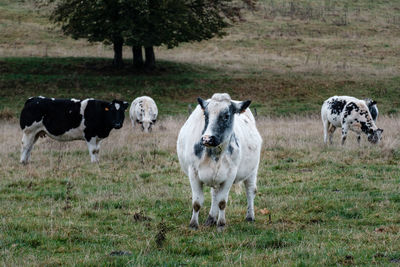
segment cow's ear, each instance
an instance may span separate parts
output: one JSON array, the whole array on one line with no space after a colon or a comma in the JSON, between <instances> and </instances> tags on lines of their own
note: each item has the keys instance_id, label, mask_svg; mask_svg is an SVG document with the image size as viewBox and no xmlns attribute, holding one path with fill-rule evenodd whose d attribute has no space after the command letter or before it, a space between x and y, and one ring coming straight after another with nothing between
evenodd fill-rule
<instances>
[{"instance_id":1,"label":"cow's ear","mask_svg":"<svg viewBox=\"0 0 400 267\"><path fill-rule=\"evenodd\" d=\"M123 105L123 107L125 110L129 107L129 103L125 101L124 100L122 107Z\"/></svg>"},{"instance_id":2,"label":"cow's ear","mask_svg":"<svg viewBox=\"0 0 400 267\"><path fill-rule=\"evenodd\" d=\"M371 107L372 105L376 105L377 103L378 102L373 100L371 103Z\"/></svg>"},{"instance_id":3,"label":"cow's ear","mask_svg":"<svg viewBox=\"0 0 400 267\"><path fill-rule=\"evenodd\" d=\"M239 103L233 103L233 104L235 108L235 113L241 113L245 112L245 111L249 106L251 104L251 100L245 100L247 101L243 101Z\"/></svg>"},{"instance_id":4,"label":"cow's ear","mask_svg":"<svg viewBox=\"0 0 400 267\"><path fill-rule=\"evenodd\" d=\"M198 96L197 100L202 109L205 110L205 108L207 105L207 104L206 100L203 99L199 97Z\"/></svg>"},{"instance_id":5,"label":"cow's ear","mask_svg":"<svg viewBox=\"0 0 400 267\"><path fill-rule=\"evenodd\" d=\"M378 128L377 131L380 131L378 132L383 133L384 130L380 128Z\"/></svg>"}]
</instances>

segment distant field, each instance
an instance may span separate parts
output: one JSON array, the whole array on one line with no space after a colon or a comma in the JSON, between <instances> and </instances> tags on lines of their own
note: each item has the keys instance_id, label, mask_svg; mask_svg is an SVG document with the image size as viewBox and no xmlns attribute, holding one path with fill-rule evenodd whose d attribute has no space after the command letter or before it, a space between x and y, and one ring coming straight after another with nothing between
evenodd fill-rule
<instances>
[{"instance_id":1,"label":"distant field","mask_svg":"<svg viewBox=\"0 0 400 267\"><path fill-rule=\"evenodd\" d=\"M125 53L128 65L121 73L110 71L111 47L100 44L90 44L82 40L75 41L62 35L59 29L47 21L47 9L36 9L32 1L0 0L0 106L0 112L17 116L26 97L39 94L58 97L92 97L109 99L115 96L130 100L139 95L148 94L154 97L161 106L161 113L166 115L187 113L187 104L194 103L196 96L209 97L215 92L228 92L236 99L251 98L261 115L317 114L323 100L332 95L341 94L373 98L378 101L380 110L387 114L397 114L400 110L400 67L399 63L400 49L400 1L336 1L332 0L302 1L261 0L255 12L246 12L244 21L227 30L227 37L198 43L184 44L177 48L169 50L162 47L157 49L156 56L159 61L159 69L155 74L135 73L129 65L130 48L126 46Z\"/></svg>"},{"instance_id":2,"label":"distant field","mask_svg":"<svg viewBox=\"0 0 400 267\"><path fill-rule=\"evenodd\" d=\"M274 264L289 266L352 265L398 265L400 261L400 195L400 141L398 137L400 120L381 116L379 124L385 130L383 144L376 146L369 145L363 136L361 148L357 146L355 135L349 135L347 147L338 146L340 134L335 135L335 145L325 148L322 143L322 126L319 118L270 119L259 117L258 126L264 140L259 174L258 193L255 200L256 223L245 222L246 206L245 193L236 188L231 191L227 209L227 227L224 233L217 233L215 228L200 227L199 232L190 231L188 226L191 215L191 191L187 177L181 172L175 151L176 136L185 119L168 117L161 120L151 136L131 131L128 120L122 130L116 131L101 145L101 163L92 165L84 142L59 143L49 139L40 139L33 151L31 164L23 166L18 163L21 131L16 123L1 123L0 128L0 217L0 263L5 266L84 265L179 265L265 266ZM207 192L205 204L200 213L200 221L205 222L211 199ZM165 232L165 242L156 241L161 232ZM110 256L121 251L130 255Z\"/></svg>"}]
</instances>

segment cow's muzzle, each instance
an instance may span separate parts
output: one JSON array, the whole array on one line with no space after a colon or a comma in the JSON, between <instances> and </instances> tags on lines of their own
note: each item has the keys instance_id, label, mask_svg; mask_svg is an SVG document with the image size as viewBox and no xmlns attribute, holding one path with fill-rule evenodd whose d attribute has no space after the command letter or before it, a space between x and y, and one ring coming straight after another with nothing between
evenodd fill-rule
<instances>
[{"instance_id":1,"label":"cow's muzzle","mask_svg":"<svg viewBox=\"0 0 400 267\"><path fill-rule=\"evenodd\" d=\"M202 144L209 147L214 147L218 146L217 140L215 136L204 135L203 137L202 135Z\"/></svg>"},{"instance_id":2,"label":"cow's muzzle","mask_svg":"<svg viewBox=\"0 0 400 267\"><path fill-rule=\"evenodd\" d=\"M114 126L115 129L119 129L122 128L122 124L120 123L116 123Z\"/></svg>"}]
</instances>

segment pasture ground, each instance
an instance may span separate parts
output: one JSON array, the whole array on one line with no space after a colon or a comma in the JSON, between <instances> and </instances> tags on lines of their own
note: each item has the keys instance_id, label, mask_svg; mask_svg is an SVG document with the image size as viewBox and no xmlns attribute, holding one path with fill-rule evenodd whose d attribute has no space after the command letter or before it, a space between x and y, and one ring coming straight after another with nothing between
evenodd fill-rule
<instances>
[{"instance_id":1,"label":"pasture ground","mask_svg":"<svg viewBox=\"0 0 400 267\"><path fill-rule=\"evenodd\" d=\"M0 245L1 265L20 265L39 266L48 265L119 265L123 264L143 266L156 265L221 265L225 266L278 264L303 266L322 265L398 265L400 261L400 196L400 167L399 118L384 116L379 118L379 126L385 129L383 142L377 146L369 145L364 137L359 148L353 135L349 135L347 147L338 146L340 133L335 133L335 145L326 147L322 143L322 127L319 117L272 118L258 117L258 127L264 140L258 178L258 192L255 200L256 223L244 222L246 207L245 192L237 187L232 189L227 208L227 229L219 234L214 227L201 227L197 232L188 229L191 212L191 190L187 177L181 172L175 150L176 135L185 119L181 117L164 117L150 136L131 131L128 119L121 130L114 132L102 143L100 164L91 164L85 142L60 143L47 138L39 140L33 151L30 165L24 166L18 164L21 132L15 122L3 122L0 127L0 229ZM200 221L206 220L211 200L207 192L205 205L201 210Z\"/></svg>"},{"instance_id":2,"label":"pasture ground","mask_svg":"<svg viewBox=\"0 0 400 267\"><path fill-rule=\"evenodd\" d=\"M295 266L350 265L398 265L400 261L400 167L399 120L400 104L400 26L400 1L372 0L260 0L256 10L245 12L244 21L227 30L227 37L196 43L184 44L171 50L162 47L156 49L157 70L151 73L134 70L130 64L130 47L125 47L126 68L116 71L110 67L112 54L111 46L67 38L46 17L49 10L36 7L33 0L0 0L0 264L6 266L104 265L111 266L192 265L251 266L286 265ZM216 92L227 92L236 100L252 99L258 113L258 127L264 139L259 175L255 223L245 223L246 202L244 192L237 188L231 191L227 209L227 227L224 233L217 233L216 229L201 227L196 233L188 229L191 212L191 192L188 180L180 170L175 151L176 137L190 103L194 108L196 96L209 97ZM100 164L91 164L85 142L59 143L49 139L41 139L33 151L31 164L23 167L18 163L21 133L16 120L27 97L38 95L67 98L93 97L108 100L120 98L130 101L143 94L151 95L157 102L160 112L159 123L151 136L131 131L128 119L121 130L113 132L102 144ZM360 98L369 97L377 100L381 115L377 125L385 130L383 142L377 146L368 145L364 137L360 148L356 143L355 136L350 134L346 148L339 145L339 131L335 135L335 145L326 147L322 143L322 124L318 115L322 102L332 95L352 95ZM207 193L205 205L201 210L201 221L206 220L210 199Z\"/></svg>"}]
</instances>

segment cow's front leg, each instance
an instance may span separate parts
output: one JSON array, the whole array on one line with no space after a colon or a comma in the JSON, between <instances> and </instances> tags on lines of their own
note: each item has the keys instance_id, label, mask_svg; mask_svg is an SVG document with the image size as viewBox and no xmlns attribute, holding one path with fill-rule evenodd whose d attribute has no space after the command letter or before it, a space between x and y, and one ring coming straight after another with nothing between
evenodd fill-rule
<instances>
[{"instance_id":1,"label":"cow's front leg","mask_svg":"<svg viewBox=\"0 0 400 267\"><path fill-rule=\"evenodd\" d=\"M23 164L27 164L30 156L31 151L35 142L38 140L39 134L37 134L32 132L30 133L23 133L22 142L21 154L20 161Z\"/></svg>"},{"instance_id":2,"label":"cow's front leg","mask_svg":"<svg viewBox=\"0 0 400 267\"><path fill-rule=\"evenodd\" d=\"M226 224L225 214L225 210L228 200L229 192L232 185L234 179L228 179L223 183L221 184L216 196L216 202L218 203L219 213L217 223L217 230L221 232L224 228Z\"/></svg>"},{"instance_id":3,"label":"cow's front leg","mask_svg":"<svg viewBox=\"0 0 400 267\"><path fill-rule=\"evenodd\" d=\"M209 214L207 219L205 223L206 226L211 226L216 224L219 210L218 203L216 198L218 191L218 189L211 188L211 206Z\"/></svg>"},{"instance_id":4,"label":"cow's front leg","mask_svg":"<svg viewBox=\"0 0 400 267\"><path fill-rule=\"evenodd\" d=\"M255 220L254 205L254 200L257 190L256 183L257 177L257 173L254 173L251 177L244 181L245 186L246 188L247 204L247 209L246 220L249 221L253 222Z\"/></svg>"},{"instance_id":5,"label":"cow's front leg","mask_svg":"<svg viewBox=\"0 0 400 267\"><path fill-rule=\"evenodd\" d=\"M191 186L192 192L192 217L189 226L192 229L197 230L199 225L198 220L199 212L201 207L202 207L204 200L203 188L203 184L199 179L197 171L190 167L189 170L189 178Z\"/></svg>"},{"instance_id":6,"label":"cow's front leg","mask_svg":"<svg viewBox=\"0 0 400 267\"><path fill-rule=\"evenodd\" d=\"M94 163L99 161L99 157L100 143L101 140L95 137L93 137L88 141L87 142L88 148L91 158L91 162Z\"/></svg>"}]
</instances>

